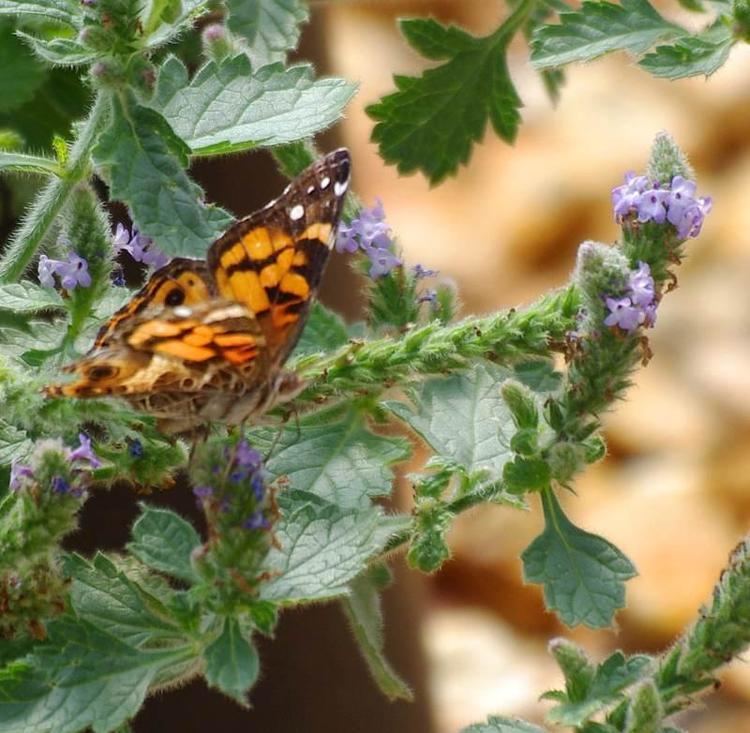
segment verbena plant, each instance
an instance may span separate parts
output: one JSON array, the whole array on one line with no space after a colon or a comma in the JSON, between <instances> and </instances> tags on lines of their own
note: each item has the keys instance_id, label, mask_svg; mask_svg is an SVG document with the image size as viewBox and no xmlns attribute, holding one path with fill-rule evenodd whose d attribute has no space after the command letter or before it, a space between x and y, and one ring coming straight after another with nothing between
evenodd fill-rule
<instances>
[{"instance_id":1,"label":"verbena plant","mask_svg":"<svg viewBox=\"0 0 750 733\"><path fill-rule=\"evenodd\" d=\"M353 198L336 244L368 278L366 320L351 326L317 304L289 364L307 383L291 407L296 416L277 427L214 428L188 464L188 444L161 436L153 420L114 401L45 399L40 388L58 379L61 366L88 348L99 324L130 297L117 263L129 257L153 269L172 256L200 257L233 218L208 202L184 170L191 159L269 147L283 172L292 177L316 158L309 138L335 122L356 89L350 81L316 78L310 66L285 64L308 14L303 0L0 0L0 169L45 178L0 258L0 461L6 488L0 510L0 731L110 731L127 724L149 694L203 674L208 684L245 705L258 674L257 635L272 635L280 610L300 604L339 600L376 682L390 698L410 698L410 690L383 658L379 593L388 580L388 557L403 549L412 568L433 573L450 555L444 537L456 515L484 503L504 504L509 511L541 505L546 528L522 554L525 581L543 584L546 605L570 626L608 627L625 600L624 582L636 573L630 561L607 540L573 525L557 499L587 465L604 457L599 416L625 395L633 371L651 357L647 336L661 299L673 286L686 241L698 234L711 200L697 197L688 164L668 135L657 137L645 176L629 175L612 195L622 237L615 245L583 243L569 284L523 309L455 321L455 298L450 286L424 287L428 269L404 267L381 208L362 209ZM561 65L625 48L651 73L672 78L714 71L734 42L747 36L745 3L712 2L716 17L695 35L664 19L645 1L589 2L574 12L563 1L519 0L499 29L483 39L425 18L401 22L410 45L438 64L418 78L396 77L397 91L369 108L382 155L405 172L420 170L435 184L465 163L488 122L507 141L517 134L520 100L507 73L504 53L513 35L524 32L553 97L560 91ZM750 560L742 543L698 620L670 650L658 656L614 654L597 665L572 643L556 639L550 647L564 674L565 690L548 692L550 721L583 733L676 733L665 720L713 683L713 673L750 642ZM86 557L62 552L59 541L75 529L77 513L88 496L119 480L140 488L165 486L179 470L186 470L209 527L205 538L176 513L144 504L125 552ZM380 428L394 422L430 448L432 456L411 480L415 502L411 515L388 514L376 502L391 491L394 465L409 458L412 442ZM126 203L138 233L112 228L93 184L96 175L107 184L110 198ZM520 720L494 718L466 729L476 733L534 733L542 729ZM28 196L28 186L12 177L15 195ZM702 13L698 0L684 0L683 7ZM85 107L85 118L68 130L70 120ZM565 368L555 368L554 355L564 354Z\"/></svg>"}]
</instances>

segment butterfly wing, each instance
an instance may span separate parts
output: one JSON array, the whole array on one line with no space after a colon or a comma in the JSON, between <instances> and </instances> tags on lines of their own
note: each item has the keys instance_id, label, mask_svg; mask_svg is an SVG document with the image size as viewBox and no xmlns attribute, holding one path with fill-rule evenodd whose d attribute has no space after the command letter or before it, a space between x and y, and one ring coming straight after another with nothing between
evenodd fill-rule
<instances>
[{"instance_id":1,"label":"butterfly wing","mask_svg":"<svg viewBox=\"0 0 750 733\"><path fill-rule=\"evenodd\" d=\"M250 216L239 221L210 247L207 260L208 268L220 297L243 304L254 314L265 337L272 368L277 368L285 361L300 336L312 299L316 293L335 238L345 196L349 182L351 166L349 152L342 148L327 155L308 168L290 184L281 196Z\"/></svg>"}]
</instances>

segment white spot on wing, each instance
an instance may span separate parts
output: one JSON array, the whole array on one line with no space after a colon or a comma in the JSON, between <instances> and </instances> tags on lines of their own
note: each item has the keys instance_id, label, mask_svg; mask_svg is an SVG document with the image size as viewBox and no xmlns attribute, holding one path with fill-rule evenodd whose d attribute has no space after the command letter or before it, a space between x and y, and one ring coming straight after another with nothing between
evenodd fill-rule
<instances>
[{"instance_id":1,"label":"white spot on wing","mask_svg":"<svg viewBox=\"0 0 750 733\"><path fill-rule=\"evenodd\" d=\"M176 306L173 311L176 316L180 318L189 318L192 314L192 309L187 306L182 305L180 306Z\"/></svg>"},{"instance_id":2,"label":"white spot on wing","mask_svg":"<svg viewBox=\"0 0 750 733\"><path fill-rule=\"evenodd\" d=\"M304 216L305 210L302 204L297 204L289 210L289 214L290 218L294 221L301 219Z\"/></svg>"},{"instance_id":3,"label":"white spot on wing","mask_svg":"<svg viewBox=\"0 0 750 733\"><path fill-rule=\"evenodd\" d=\"M336 182L334 185L334 192L336 196L341 196L347 191L348 187L348 180L341 182Z\"/></svg>"},{"instance_id":4,"label":"white spot on wing","mask_svg":"<svg viewBox=\"0 0 750 733\"><path fill-rule=\"evenodd\" d=\"M307 190L307 194L310 195L314 193L315 191L315 187L314 185L310 185Z\"/></svg>"},{"instance_id":5,"label":"white spot on wing","mask_svg":"<svg viewBox=\"0 0 750 733\"><path fill-rule=\"evenodd\" d=\"M330 184L331 180L328 176L326 176L321 180L320 184L320 188L323 190L327 189Z\"/></svg>"}]
</instances>

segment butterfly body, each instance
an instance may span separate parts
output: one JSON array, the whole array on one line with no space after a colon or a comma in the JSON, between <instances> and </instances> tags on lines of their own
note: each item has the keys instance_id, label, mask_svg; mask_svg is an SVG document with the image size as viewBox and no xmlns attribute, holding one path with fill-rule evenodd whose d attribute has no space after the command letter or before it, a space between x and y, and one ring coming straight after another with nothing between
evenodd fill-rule
<instances>
[{"instance_id":1,"label":"butterfly body","mask_svg":"<svg viewBox=\"0 0 750 733\"><path fill-rule=\"evenodd\" d=\"M177 258L155 272L141 290L102 326L89 353L64 369L77 377L73 382L46 387L47 395L81 398L116 396L158 419L164 433L186 433L215 420L234 425L262 414L276 404L292 398L302 387L297 377L281 368L299 338L333 244L350 175L349 152L339 149L319 160L293 181L277 200L235 224L209 247L206 261Z\"/></svg>"}]
</instances>

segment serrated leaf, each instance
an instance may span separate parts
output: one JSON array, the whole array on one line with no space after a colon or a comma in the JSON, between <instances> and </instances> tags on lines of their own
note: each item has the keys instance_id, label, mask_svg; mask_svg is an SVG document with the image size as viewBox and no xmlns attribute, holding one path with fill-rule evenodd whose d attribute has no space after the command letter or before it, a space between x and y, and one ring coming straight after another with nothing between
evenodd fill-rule
<instances>
[{"instance_id":1,"label":"serrated leaf","mask_svg":"<svg viewBox=\"0 0 750 733\"><path fill-rule=\"evenodd\" d=\"M78 616L92 623L103 631L134 647L151 646L182 635L178 625L169 619L169 614L158 599L119 570L116 565L104 555L98 554L91 563L76 554L66 561L66 571L72 576L71 601Z\"/></svg>"},{"instance_id":2,"label":"serrated leaf","mask_svg":"<svg viewBox=\"0 0 750 733\"><path fill-rule=\"evenodd\" d=\"M51 732L58 733L77 733L91 727L97 733L112 731L134 715L142 704L152 680L171 667L183 665L192 658L189 646L146 651L134 647L82 620L67 616L48 623L49 642L38 645L17 674L0 676L0 717L3 733Z\"/></svg>"},{"instance_id":3,"label":"serrated leaf","mask_svg":"<svg viewBox=\"0 0 750 733\"><path fill-rule=\"evenodd\" d=\"M503 382L515 375L509 369L483 362L470 371L444 378L427 380L415 394L416 410L400 402L388 402L385 406L416 431L439 455L450 458L471 473L484 470L495 480L501 477L504 464L514 457L508 443L516 430L509 408L501 397L500 388Z\"/></svg>"},{"instance_id":4,"label":"serrated leaf","mask_svg":"<svg viewBox=\"0 0 750 733\"><path fill-rule=\"evenodd\" d=\"M73 26L77 25L80 18L80 4L74 0L0 0L0 15L10 15L14 17L29 16L57 21Z\"/></svg>"},{"instance_id":5,"label":"serrated leaf","mask_svg":"<svg viewBox=\"0 0 750 733\"><path fill-rule=\"evenodd\" d=\"M51 64L65 66L74 66L91 63L101 55L83 46L73 39L61 37L47 39L34 36L18 30L15 34L24 41L34 52L38 57Z\"/></svg>"},{"instance_id":6,"label":"serrated leaf","mask_svg":"<svg viewBox=\"0 0 750 733\"><path fill-rule=\"evenodd\" d=\"M181 9L177 17L170 17L168 22L162 22L154 31L149 34L146 44L149 49L154 49L169 43L188 31L192 28L196 20L209 11L210 3L206 0L180 0L179 5Z\"/></svg>"},{"instance_id":7,"label":"serrated leaf","mask_svg":"<svg viewBox=\"0 0 750 733\"><path fill-rule=\"evenodd\" d=\"M0 285L0 309L13 311L17 313L33 313L46 310L64 308L64 303L58 292L51 288L45 288L29 281L20 281L22 282Z\"/></svg>"},{"instance_id":8,"label":"serrated leaf","mask_svg":"<svg viewBox=\"0 0 750 733\"><path fill-rule=\"evenodd\" d=\"M660 45L640 60L639 65L654 76L672 79L677 79L701 75L708 77L719 69L726 61L733 46L737 39L733 37L732 29L720 21L705 34L680 38L674 45Z\"/></svg>"},{"instance_id":9,"label":"serrated leaf","mask_svg":"<svg viewBox=\"0 0 750 733\"><path fill-rule=\"evenodd\" d=\"M187 70L177 58L171 56L161 67L153 106L163 114L175 131L189 146L194 153L202 155L225 153L257 147L285 144L312 136L336 122L356 89L353 85L336 78L314 79L310 65L295 66L285 69L279 64L263 68L253 73L248 59L244 54L222 60L208 62L188 82Z\"/></svg>"},{"instance_id":10,"label":"serrated leaf","mask_svg":"<svg viewBox=\"0 0 750 733\"><path fill-rule=\"evenodd\" d=\"M194 582L197 578L191 563L191 552L201 544L200 536L190 523L170 510L157 508L141 504L142 513L133 526L132 535L133 539L127 546L129 551L142 562L153 569L188 582Z\"/></svg>"},{"instance_id":11,"label":"serrated leaf","mask_svg":"<svg viewBox=\"0 0 750 733\"><path fill-rule=\"evenodd\" d=\"M27 437L26 432L12 425L0 421L0 465L8 465L14 462L23 462L29 455L33 447L33 441Z\"/></svg>"},{"instance_id":12,"label":"serrated leaf","mask_svg":"<svg viewBox=\"0 0 750 733\"><path fill-rule=\"evenodd\" d=\"M4 22L0 26L0 113L13 111L32 99L37 90L41 87L46 78L46 71L41 63L33 56L20 39L16 37L12 26ZM19 10L23 3L15 3Z\"/></svg>"},{"instance_id":13,"label":"serrated leaf","mask_svg":"<svg viewBox=\"0 0 750 733\"><path fill-rule=\"evenodd\" d=\"M382 550L389 538L409 524L409 517L386 516L377 508L346 511L336 505L314 499L301 500L299 492L284 493L284 504L287 508L281 520L275 528L274 534L279 547L273 546L267 558L267 569L271 579L261 587L260 598L287 604L331 598L344 595L348 592L348 584L361 573L368 561Z\"/></svg>"},{"instance_id":14,"label":"serrated leaf","mask_svg":"<svg viewBox=\"0 0 750 733\"><path fill-rule=\"evenodd\" d=\"M177 137L162 116L152 109L141 106L130 98L125 105L115 96L110 124L102 134L94 151L96 163L110 187L111 197L129 205L135 223L141 233L154 239L162 250L173 256L204 257L209 244L231 224L231 217L222 209L203 204L201 189L190 180L184 169L188 152L181 140Z\"/></svg>"},{"instance_id":15,"label":"serrated leaf","mask_svg":"<svg viewBox=\"0 0 750 733\"><path fill-rule=\"evenodd\" d=\"M585 699L579 702L562 704L554 707L548 714L548 721L563 725L580 726L596 713L608 707L620 699L624 690L639 680L649 669L652 659L646 655L634 655L626 658L620 651L614 653L598 666L588 689Z\"/></svg>"},{"instance_id":16,"label":"serrated leaf","mask_svg":"<svg viewBox=\"0 0 750 733\"><path fill-rule=\"evenodd\" d=\"M259 671L259 657L256 649L242 634L237 620L231 617L226 619L222 633L204 652L206 663L205 677L209 685L220 690L247 707L246 695L256 681Z\"/></svg>"},{"instance_id":17,"label":"serrated leaf","mask_svg":"<svg viewBox=\"0 0 750 733\"><path fill-rule=\"evenodd\" d=\"M330 352L348 343L349 337L346 325L338 315L316 301L313 305L300 339L290 359L305 355Z\"/></svg>"},{"instance_id":18,"label":"serrated leaf","mask_svg":"<svg viewBox=\"0 0 750 733\"><path fill-rule=\"evenodd\" d=\"M525 581L543 584L545 603L548 609L555 611L567 626L583 624L591 628L601 628L611 625L616 611L624 606L624 581L635 576L637 572L631 562L613 545L602 537L580 530L566 517L552 491L547 489L542 495L546 529L522 553Z\"/></svg>"},{"instance_id":19,"label":"serrated leaf","mask_svg":"<svg viewBox=\"0 0 750 733\"><path fill-rule=\"evenodd\" d=\"M229 12L227 23L229 29L246 40L248 44L248 54L255 68L259 68L264 65L279 61L284 61L288 52L296 48L300 37L301 25L308 20L309 14L306 3L302 0L227 0L227 8Z\"/></svg>"},{"instance_id":20,"label":"serrated leaf","mask_svg":"<svg viewBox=\"0 0 750 733\"><path fill-rule=\"evenodd\" d=\"M645 0L622 0L621 4L606 2L584 2L579 11L560 13L560 25L544 25L533 33L531 61L538 68L554 67L574 62L588 61L615 50L625 50L635 55L641 55L657 43L685 35L684 29L667 21Z\"/></svg>"},{"instance_id":21,"label":"serrated leaf","mask_svg":"<svg viewBox=\"0 0 750 733\"><path fill-rule=\"evenodd\" d=\"M280 434L278 429L253 430L250 441L262 452L272 451L266 467L273 477L286 476L293 489L309 492L344 509L368 506L371 499L390 494L393 479L392 464L407 459L410 454L409 446L403 439L380 436L368 431L363 415L356 410L337 407L302 418L297 426L292 422L283 428Z\"/></svg>"},{"instance_id":22,"label":"serrated leaf","mask_svg":"<svg viewBox=\"0 0 750 733\"><path fill-rule=\"evenodd\" d=\"M46 174L44 175L54 174L59 176L61 171L57 161L41 156L5 151L0 151L0 173L5 172L17 172Z\"/></svg>"},{"instance_id":23,"label":"serrated leaf","mask_svg":"<svg viewBox=\"0 0 750 733\"><path fill-rule=\"evenodd\" d=\"M492 716L484 723L480 723L474 724L462 729L461 733L546 733L545 729L519 719L512 719L504 717Z\"/></svg>"},{"instance_id":24,"label":"serrated leaf","mask_svg":"<svg viewBox=\"0 0 750 733\"><path fill-rule=\"evenodd\" d=\"M385 656L384 649L383 622L380 600L378 579L374 577L372 572L368 571L359 576L351 583L349 593L342 601L343 607L351 625L352 630L373 677L381 691L391 700L400 699L411 701L414 697L408 686L392 668Z\"/></svg>"},{"instance_id":25,"label":"serrated leaf","mask_svg":"<svg viewBox=\"0 0 750 733\"><path fill-rule=\"evenodd\" d=\"M371 135L385 161L396 164L401 173L423 172L433 184L438 183L468 161L473 145L483 137L488 119L501 139L513 143L520 120L519 110L521 103L508 73L506 58L506 49L509 38L497 33L478 39L456 27L446 27L431 19L401 20L401 30L411 45L432 59L448 59L444 64L426 71L419 77L394 76L397 90L367 108L368 115L377 122Z\"/></svg>"}]
</instances>

